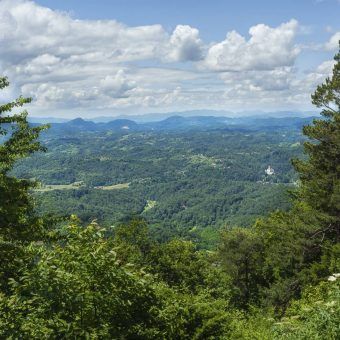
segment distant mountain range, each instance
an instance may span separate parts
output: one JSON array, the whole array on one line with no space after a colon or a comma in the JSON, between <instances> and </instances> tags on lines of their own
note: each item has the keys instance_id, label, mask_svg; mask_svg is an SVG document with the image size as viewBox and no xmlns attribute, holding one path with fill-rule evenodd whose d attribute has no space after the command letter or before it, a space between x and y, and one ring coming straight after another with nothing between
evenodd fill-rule
<instances>
[{"instance_id":1,"label":"distant mountain range","mask_svg":"<svg viewBox=\"0 0 340 340\"><path fill-rule=\"evenodd\" d=\"M88 132L105 131L175 131L198 130L224 129L229 130L251 130L249 131L264 130L287 129L292 130L301 129L303 125L310 123L314 117L287 117L281 118L267 117L263 118L256 116L232 118L233 117L213 116L191 116L187 117L179 116L172 116L160 121L146 122L138 122L128 119L117 119L106 122L95 122L78 118L65 122L60 122L52 123L50 131L56 133L75 133L84 131Z\"/></svg>"},{"instance_id":2,"label":"distant mountain range","mask_svg":"<svg viewBox=\"0 0 340 340\"><path fill-rule=\"evenodd\" d=\"M318 112L308 111L275 111L271 112L257 111L250 111L236 112L217 110L193 110L189 111L160 113L151 113L140 115L121 115L113 117L107 116L101 116L83 120L91 121L97 123L105 123L119 119L126 119L134 121L138 123L145 123L157 121L161 121L172 116L191 117L216 117L239 118L246 117L269 118L300 117L309 117L318 115ZM71 120L71 119L52 117L29 117L29 120L33 123L63 123Z\"/></svg>"}]
</instances>

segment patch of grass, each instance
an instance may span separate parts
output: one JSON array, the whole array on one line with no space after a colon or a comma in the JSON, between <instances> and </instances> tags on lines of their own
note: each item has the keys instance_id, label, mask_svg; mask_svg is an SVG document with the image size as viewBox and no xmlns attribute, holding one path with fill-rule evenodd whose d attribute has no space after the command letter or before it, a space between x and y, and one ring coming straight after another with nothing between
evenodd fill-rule
<instances>
[{"instance_id":1,"label":"patch of grass","mask_svg":"<svg viewBox=\"0 0 340 340\"><path fill-rule=\"evenodd\" d=\"M98 186L94 187L95 189L106 190L116 190L125 189L129 188L130 183L120 183L122 184L118 184L107 186Z\"/></svg>"},{"instance_id":2,"label":"patch of grass","mask_svg":"<svg viewBox=\"0 0 340 340\"><path fill-rule=\"evenodd\" d=\"M198 154L196 155L192 155L190 158L190 162L193 164L204 164L215 168L220 161L219 159L215 159L214 157L209 157L202 154Z\"/></svg>"},{"instance_id":3,"label":"patch of grass","mask_svg":"<svg viewBox=\"0 0 340 340\"><path fill-rule=\"evenodd\" d=\"M42 192L46 192L56 190L68 190L77 189L84 186L83 182L79 181L81 182L76 182L68 184L59 184L55 185L47 184L41 184L41 186L35 189L35 191Z\"/></svg>"},{"instance_id":4,"label":"patch of grass","mask_svg":"<svg viewBox=\"0 0 340 340\"><path fill-rule=\"evenodd\" d=\"M151 209L156 205L157 201L151 200L147 200L147 203L144 208L143 213Z\"/></svg>"}]
</instances>

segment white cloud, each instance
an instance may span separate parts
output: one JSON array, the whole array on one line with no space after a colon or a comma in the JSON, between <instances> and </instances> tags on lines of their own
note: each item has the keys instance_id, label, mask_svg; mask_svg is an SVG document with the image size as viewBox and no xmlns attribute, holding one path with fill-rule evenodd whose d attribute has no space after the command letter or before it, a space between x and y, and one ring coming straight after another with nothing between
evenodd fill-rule
<instances>
[{"instance_id":1,"label":"white cloud","mask_svg":"<svg viewBox=\"0 0 340 340\"><path fill-rule=\"evenodd\" d=\"M228 33L225 40L219 43L212 45L209 50L205 60L205 66L211 70L220 71L266 70L270 70L276 67L287 66L292 66L299 52L299 50L294 42L298 27L298 23L295 19L274 28L261 24L254 26L249 29L250 39L247 41L245 37L234 31Z\"/></svg>"},{"instance_id":2,"label":"white cloud","mask_svg":"<svg viewBox=\"0 0 340 340\"><path fill-rule=\"evenodd\" d=\"M178 25L173 32L170 38L169 53L165 58L171 61L195 61L200 60L203 56L203 44L199 36L199 31L195 28L185 25Z\"/></svg>"},{"instance_id":3,"label":"white cloud","mask_svg":"<svg viewBox=\"0 0 340 340\"><path fill-rule=\"evenodd\" d=\"M246 71L242 72L226 72L221 74L221 78L224 80L225 84L231 86L235 84L240 88L247 88L250 90L258 91L261 90L272 92L270 91L281 91L289 89L291 82L294 77L294 70L290 67L281 67L273 70Z\"/></svg>"},{"instance_id":4,"label":"white cloud","mask_svg":"<svg viewBox=\"0 0 340 340\"><path fill-rule=\"evenodd\" d=\"M320 64L316 69L312 71L307 73L307 74L302 81L300 85L304 87L305 91L309 91L309 93L314 90L317 86L318 85L324 82L324 81L327 77L331 76L332 72L335 62L334 60L328 60L330 61L325 61Z\"/></svg>"},{"instance_id":5,"label":"white cloud","mask_svg":"<svg viewBox=\"0 0 340 340\"><path fill-rule=\"evenodd\" d=\"M278 68L274 70L266 71L226 72L220 75L226 84L226 88L223 95L224 100L232 102L237 107L245 103L253 109L264 108L270 110L279 108L310 109L310 95L315 91L316 87L324 81L327 77L331 75L334 61L324 61L314 69L305 74L299 74L295 68L289 67Z\"/></svg>"},{"instance_id":6,"label":"white cloud","mask_svg":"<svg viewBox=\"0 0 340 340\"><path fill-rule=\"evenodd\" d=\"M331 51L338 49L339 47L340 36L340 32L336 32L329 40L325 45L326 50Z\"/></svg>"},{"instance_id":7,"label":"white cloud","mask_svg":"<svg viewBox=\"0 0 340 340\"><path fill-rule=\"evenodd\" d=\"M123 70L119 70L114 76L107 76L100 81L100 85L103 90L104 90L105 94L111 97L122 97L127 96L127 92L132 89L136 86L135 82L131 80L128 80Z\"/></svg>"},{"instance_id":8,"label":"white cloud","mask_svg":"<svg viewBox=\"0 0 340 340\"><path fill-rule=\"evenodd\" d=\"M74 20L67 14L58 12L39 6L32 2L20 0L2 0L0 4L1 31L0 40L0 57L8 61L21 62L37 55L48 54L63 58L93 54L106 59L116 60L115 62L149 58L154 57L157 46L167 38L166 33L160 25L156 25L137 27L129 27L112 20ZM15 60L11 59L15 55Z\"/></svg>"},{"instance_id":9,"label":"white cloud","mask_svg":"<svg viewBox=\"0 0 340 340\"><path fill-rule=\"evenodd\" d=\"M170 37L160 25L129 27L113 20L75 20L66 13L58 12L38 5L32 1L18 0L1 0L0 5L0 70L7 75L21 93L35 98L33 107L50 108L85 106L95 108L119 98L128 96L130 90L137 86L133 79L126 76L126 72L131 66L122 66L133 61L164 58L163 53L173 53L169 48ZM177 49L184 49L185 41L180 45L173 47Z\"/></svg>"},{"instance_id":10,"label":"white cloud","mask_svg":"<svg viewBox=\"0 0 340 340\"><path fill-rule=\"evenodd\" d=\"M53 55L47 54L43 54L36 57L22 65L18 65L16 69L17 73L21 73L29 75L42 74L48 73L52 72L55 68L57 68L61 59L60 58Z\"/></svg>"},{"instance_id":11,"label":"white cloud","mask_svg":"<svg viewBox=\"0 0 340 340\"><path fill-rule=\"evenodd\" d=\"M295 19L274 28L261 24L249 28L249 39L234 31L228 33L225 40L218 43L204 44L197 29L187 25L178 25L172 32L168 32L160 25L130 27L113 20L76 20L66 13L55 11L26 0L0 0L0 72L8 76L15 87L0 93L2 101L19 93L35 99L29 111L35 114L48 115L55 113L86 115L125 113L136 113L152 111L166 111L205 108L244 110L249 109L284 107L288 105L309 105L311 89L324 79L333 62L326 62L307 74L298 73L294 63L300 51L294 42L300 27Z\"/></svg>"}]
</instances>

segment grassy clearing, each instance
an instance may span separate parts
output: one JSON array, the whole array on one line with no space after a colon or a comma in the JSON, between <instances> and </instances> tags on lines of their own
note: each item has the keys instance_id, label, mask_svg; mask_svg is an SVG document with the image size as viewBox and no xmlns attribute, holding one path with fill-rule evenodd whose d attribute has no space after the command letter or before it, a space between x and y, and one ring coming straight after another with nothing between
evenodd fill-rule
<instances>
[{"instance_id":1,"label":"grassy clearing","mask_svg":"<svg viewBox=\"0 0 340 340\"><path fill-rule=\"evenodd\" d=\"M120 183L122 184L118 184L107 186L98 186L94 187L95 189L106 190L116 190L125 189L129 188L130 183Z\"/></svg>"},{"instance_id":2,"label":"grassy clearing","mask_svg":"<svg viewBox=\"0 0 340 340\"><path fill-rule=\"evenodd\" d=\"M56 185L48 184L41 184L41 186L35 189L35 191L40 192L46 192L56 190L68 190L77 189L85 187L84 183L82 182L73 182L75 183L67 184L60 184ZM122 184L118 184L106 186L98 186L94 187L94 189L105 190L115 190L126 189L129 187L130 183L120 183Z\"/></svg>"},{"instance_id":3,"label":"grassy clearing","mask_svg":"<svg viewBox=\"0 0 340 340\"><path fill-rule=\"evenodd\" d=\"M202 154L198 154L196 155L192 155L190 158L190 163L195 164L204 164L213 167L217 167L221 160L213 157L209 157Z\"/></svg>"},{"instance_id":4,"label":"grassy clearing","mask_svg":"<svg viewBox=\"0 0 340 340\"><path fill-rule=\"evenodd\" d=\"M80 187L84 187L84 186L83 182L73 182L75 183L67 184L49 185L45 184L41 184L41 186L35 189L35 191L42 192L46 192L56 190L66 190L79 189Z\"/></svg>"},{"instance_id":5,"label":"grassy clearing","mask_svg":"<svg viewBox=\"0 0 340 340\"><path fill-rule=\"evenodd\" d=\"M147 200L147 203L144 208L143 213L151 209L156 205L157 201L151 200Z\"/></svg>"}]
</instances>

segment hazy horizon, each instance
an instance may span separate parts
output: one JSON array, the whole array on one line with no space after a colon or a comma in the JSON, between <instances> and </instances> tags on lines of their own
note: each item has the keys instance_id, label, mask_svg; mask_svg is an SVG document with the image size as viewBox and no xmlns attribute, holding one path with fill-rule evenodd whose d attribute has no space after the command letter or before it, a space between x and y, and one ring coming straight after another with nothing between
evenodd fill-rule
<instances>
[{"instance_id":1,"label":"hazy horizon","mask_svg":"<svg viewBox=\"0 0 340 340\"><path fill-rule=\"evenodd\" d=\"M151 112L140 114L135 114L99 115L87 116L85 117L80 114L67 117L60 115L39 116L29 115L29 119L35 121L52 119L55 122L59 120L62 122L79 118L90 121L102 122L106 122L117 119L125 119L145 121L153 121L165 119L172 116L195 117L203 116L235 118L241 118L252 117L256 118L269 117L278 118L301 117L311 117L319 114L316 110L298 111L241 111L237 112L218 110L201 109L199 110L191 110L172 112L173 111L163 112Z\"/></svg>"}]
</instances>

